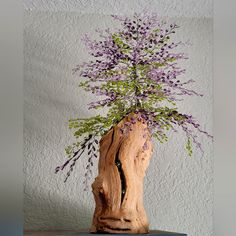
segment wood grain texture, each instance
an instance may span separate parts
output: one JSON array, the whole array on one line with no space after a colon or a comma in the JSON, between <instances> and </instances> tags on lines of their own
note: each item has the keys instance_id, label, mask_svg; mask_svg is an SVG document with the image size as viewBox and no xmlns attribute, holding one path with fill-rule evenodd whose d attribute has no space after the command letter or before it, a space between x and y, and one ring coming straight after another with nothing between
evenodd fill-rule
<instances>
[{"instance_id":1,"label":"wood grain texture","mask_svg":"<svg viewBox=\"0 0 236 236\"><path fill-rule=\"evenodd\" d=\"M151 157L153 149L150 135L146 123L142 120L138 121L137 118L138 115L133 113L126 117L118 124L109 131L100 141L100 156L98 169L99 173L92 186L96 205L91 232L124 233L147 233L149 230L149 224L143 204L143 179ZM131 124L134 118L137 122L129 126L126 124ZM121 133L121 130L126 126L126 131Z\"/></svg>"}]
</instances>

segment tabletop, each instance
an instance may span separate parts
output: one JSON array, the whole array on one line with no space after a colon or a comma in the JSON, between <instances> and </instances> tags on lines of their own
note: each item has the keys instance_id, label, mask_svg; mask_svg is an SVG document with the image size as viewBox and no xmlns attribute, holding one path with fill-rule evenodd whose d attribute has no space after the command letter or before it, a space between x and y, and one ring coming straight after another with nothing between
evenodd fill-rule
<instances>
[{"instance_id":1,"label":"tabletop","mask_svg":"<svg viewBox=\"0 0 236 236\"><path fill-rule=\"evenodd\" d=\"M108 236L108 234L94 234L86 232L72 231L68 230L68 231L63 230L61 231L26 231L24 234L24 236L96 236L94 235L101 236ZM183 233L170 232L166 231L153 230L146 234L131 234L140 236L142 235L149 236L187 236L187 234ZM126 234L119 234L122 235L128 235ZM117 234L115 235L117 236Z\"/></svg>"}]
</instances>

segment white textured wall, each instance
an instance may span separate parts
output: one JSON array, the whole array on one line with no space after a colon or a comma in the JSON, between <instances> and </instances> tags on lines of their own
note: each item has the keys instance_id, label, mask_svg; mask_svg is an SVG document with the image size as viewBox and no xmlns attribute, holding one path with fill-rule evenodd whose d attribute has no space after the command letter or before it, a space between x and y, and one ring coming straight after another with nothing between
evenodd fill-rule
<instances>
[{"instance_id":1,"label":"white textured wall","mask_svg":"<svg viewBox=\"0 0 236 236\"><path fill-rule=\"evenodd\" d=\"M178 16L193 17L212 17L213 13L213 0L49 0L23 0L24 9L29 10L52 11L77 11L85 13L108 14L114 13L119 14L131 14L135 11L137 12L141 12L145 9L147 9L158 12L161 16L170 16L174 17Z\"/></svg>"},{"instance_id":2,"label":"white textured wall","mask_svg":"<svg viewBox=\"0 0 236 236\"><path fill-rule=\"evenodd\" d=\"M90 100L91 96L78 88L79 80L72 76L71 69L78 63L86 60L87 56L83 46L80 42L81 34L85 32L93 32L96 27L115 27L108 16L92 14L81 14L77 12L37 11L25 11L24 26L24 55L25 59L24 68L24 157L25 188L24 195L25 229L75 229L86 228L90 226L94 205L92 194L83 192L84 167L86 163L86 155L78 161L76 168L66 184L63 183L63 174L54 175L54 167L64 161L64 147L73 141L72 134L67 128L67 120L71 118L91 116L93 112L87 110L86 105ZM187 156L183 148L185 141L184 136L174 134L168 143L160 145L155 142L155 151L145 179L145 205L152 229L159 229L186 232L190 236L212 236L213 175L213 158L211 141L203 137L202 141L205 154L203 158L197 150L191 158ZM192 78L197 81L193 88L206 95L202 98L188 98L179 106L183 111L191 113L198 118L204 128L212 132L212 20L208 18L183 18L169 19L170 21L175 20L181 27L176 35L176 39L190 39L193 45L185 50L189 53L190 59L182 64L187 68L186 79ZM33 6L33 1L25 1L29 6Z\"/></svg>"}]
</instances>

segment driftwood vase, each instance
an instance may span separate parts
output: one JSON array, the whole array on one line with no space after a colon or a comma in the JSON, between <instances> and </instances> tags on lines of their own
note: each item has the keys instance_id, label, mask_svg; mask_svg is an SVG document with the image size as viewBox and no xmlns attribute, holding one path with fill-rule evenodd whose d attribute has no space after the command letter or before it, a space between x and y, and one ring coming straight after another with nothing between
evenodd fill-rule
<instances>
[{"instance_id":1,"label":"driftwood vase","mask_svg":"<svg viewBox=\"0 0 236 236\"><path fill-rule=\"evenodd\" d=\"M91 232L98 233L147 233L149 230L149 224L143 204L143 182L146 170L149 164L152 153L152 144L149 131L148 131L146 123L141 119L135 119L139 116L136 114L130 114L103 136L100 142L100 156L98 170L98 175L92 185L96 206L92 222ZM129 132L120 132L127 126L128 128ZM135 121L133 122L134 117Z\"/></svg>"}]
</instances>

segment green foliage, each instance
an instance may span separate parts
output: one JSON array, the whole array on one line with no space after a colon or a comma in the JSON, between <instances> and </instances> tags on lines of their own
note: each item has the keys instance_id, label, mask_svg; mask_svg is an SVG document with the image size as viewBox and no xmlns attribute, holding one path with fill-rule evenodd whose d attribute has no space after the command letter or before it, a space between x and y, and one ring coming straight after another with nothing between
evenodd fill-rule
<instances>
[{"instance_id":1,"label":"green foliage","mask_svg":"<svg viewBox=\"0 0 236 236\"><path fill-rule=\"evenodd\" d=\"M189 139L188 137L187 142L185 147L187 151L189 156L192 156L193 151L192 150L192 143L190 137Z\"/></svg>"},{"instance_id":2,"label":"green foliage","mask_svg":"<svg viewBox=\"0 0 236 236\"><path fill-rule=\"evenodd\" d=\"M68 158L71 158L75 152L80 146L81 143L79 142L75 142L77 143L73 143L73 144L66 147L65 149L65 153Z\"/></svg>"},{"instance_id":3,"label":"green foliage","mask_svg":"<svg viewBox=\"0 0 236 236\"><path fill-rule=\"evenodd\" d=\"M153 57L158 53L163 53L167 48L167 44L171 46L169 33L164 34L162 29L154 27L144 38L139 41L139 34L130 32L124 36L123 31L119 31L110 35L113 41L111 44L116 46L110 49L115 53L119 52L123 57L117 56L118 60L115 62L113 67L110 67L110 63L105 69L93 69L99 67L103 59L92 62L84 70L87 74L86 81L81 82L79 86L85 90L97 95L103 95L114 98L107 101L97 103L91 108L98 109L107 106L109 109L107 114L102 116L100 115L86 119L77 119L69 121L69 128L75 129L74 135L77 139L81 137L85 137L91 134L96 136L100 136L107 132L110 128L116 124L128 114L135 111L144 111L144 113L152 113L156 115L150 118L159 128L153 133L153 137L162 143L168 140L166 132L174 128L173 125L176 124L181 125L186 121L187 117L179 113L175 103L171 100L166 92L166 84L162 81L160 75L158 81L148 73L155 70L159 71L164 70L172 63L179 59L174 56L163 57L164 60L147 60ZM143 39L146 43L139 50L142 56L142 60L135 61L131 56L137 46L131 45L129 39L136 40L141 44ZM191 154L191 142L189 138L186 146L188 153ZM104 46L103 54L106 54L108 48L107 44L100 41L100 45ZM69 146L66 150L67 154L70 154L73 147ZM113 76L118 76L122 74L122 78L116 79L112 79ZM162 34L161 39L157 40L157 34ZM168 30L172 32L174 26Z\"/></svg>"},{"instance_id":4,"label":"green foliage","mask_svg":"<svg viewBox=\"0 0 236 236\"><path fill-rule=\"evenodd\" d=\"M85 174L87 178L91 172L90 168L93 164L93 159L98 157L97 153L98 137L102 136L125 117L131 113L137 114L137 117L133 117L130 122L126 122L124 126L119 130L123 133L132 131L132 124L138 121L146 122L148 128L153 137L161 143L168 141L169 130L177 131L176 127L181 128L185 133L188 139L185 147L189 155L192 156L192 143L202 150L196 136L193 131L195 130L205 134L209 137L211 137L208 133L200 129L198 124L191 115L180 114L174 101L179 101L178 96L191 95L202 95L184 87L194 80L190 80L181 82L177 77L186 71L177 66L177 61L181 59L188 59L184 53L179 53L174 49L182 43L170 42L170 35L175 34L175 29L179 27L175 24L165 26L152 16L147 16L143 17L136 14L129 20L126 16L124 19L118 18L122 23L123 29L111 33L109 29L100 34L100 40L91 40L86 34L84 41L94 59L76 66L74 72L80 71L80 76L86 79L79 84L82 89L95 95L100 96L98 100L89 104L89 109L107 108L107 112L101 115L97 115L86 119L73 119L69 120L69 128L73 130L74 135L76 142L66 147L65 152L69 159L61 166L55 168L56 173L68 166L69 166L65 181L73 170L76 162L84 152L89 156Z\"/></svg>"},{"instance_id":5,"label":"green foliage","mask_svg":"<svg viewBox=\"0 0 236 236\"><path fill-rule=\"evenodd\" d=\"M99 115L97 115L97 116L86 119L73 119L69 120L69 128L72 129L72 128L77 130L74 132L74 136L77 138L88 135L92 133L97 135L101 134L104 127L107 123L107 120L103 117Z\"/></svg>"},{"instance_id":6,"label":"green foliage","mask_svg":"<svg viewBox=\"0 0 236 236\"><path fill-rule=\"evenodd\" d=\"M116 45L120 48L123 53L125 53L125 54L130 52L131 50L130 46L124 42L119 34L117 33L118 34L114 34L113 33L112 38Z\"/></svg>"}]
</instances>

